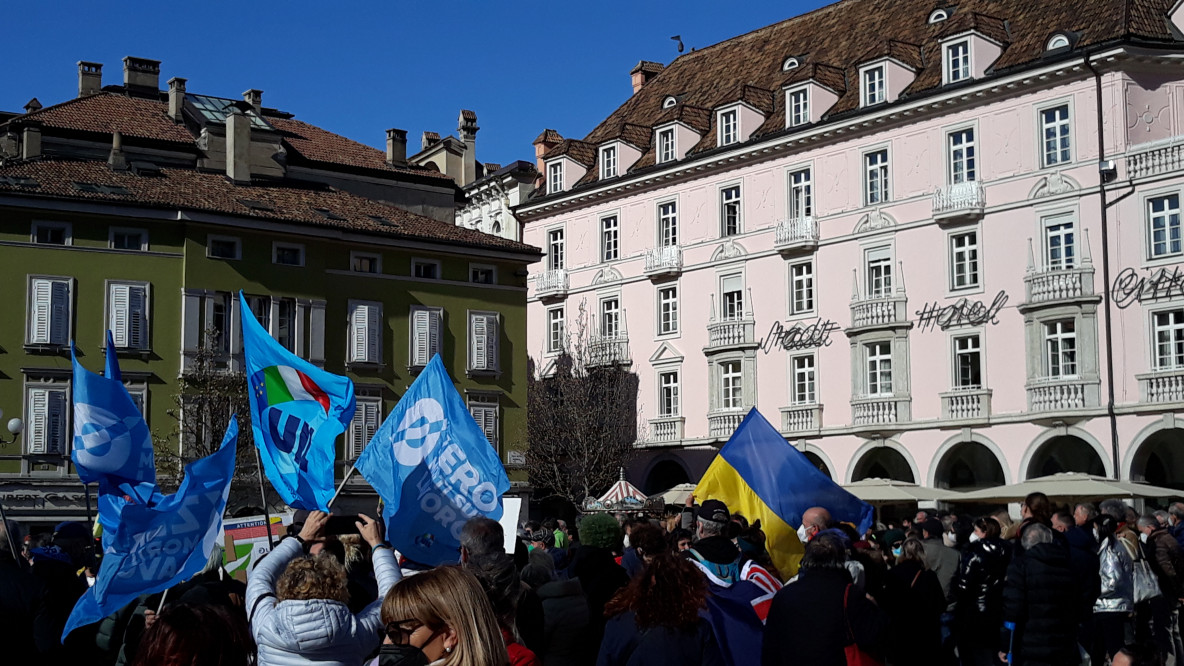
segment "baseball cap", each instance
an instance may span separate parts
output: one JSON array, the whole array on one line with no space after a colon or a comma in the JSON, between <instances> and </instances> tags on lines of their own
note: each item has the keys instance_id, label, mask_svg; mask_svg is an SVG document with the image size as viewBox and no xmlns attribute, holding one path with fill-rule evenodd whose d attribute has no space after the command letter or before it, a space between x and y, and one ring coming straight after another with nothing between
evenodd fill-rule
<instances>
[{"instance_id":1,"label":"baseball cap","mask_svg":"<svg viewBox=\"0 0 1184 666\"><path fill-rule=\"evenodd\" d=\"M730 514L728 508L725 503L719 500L709 499L702 503L697 514L700 519L723 523L727 523L730 519Z\"/></svg>"}]
</instances>

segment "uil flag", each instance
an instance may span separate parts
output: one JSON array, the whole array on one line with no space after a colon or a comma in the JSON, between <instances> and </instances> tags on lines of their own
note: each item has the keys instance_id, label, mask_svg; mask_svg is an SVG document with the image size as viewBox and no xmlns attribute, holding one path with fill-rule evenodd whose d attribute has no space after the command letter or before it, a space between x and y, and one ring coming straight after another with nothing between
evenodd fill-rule
<instances>
[{"instance_id":1,"label":"uil flag","mask_svg":"<svg viewBox=\"0 0 1184 666\"><path fill-rule=\"evenodd\" d=\"M300 358L280 345L257 321L240 291L242 329L254 438L268 479L284 501L293 508L326 511L333 492L335 440L344 430L354 415L356 401L352 380L325 371Z\"/></svg>"},{"instance_id":2,"label":"uil flag","mask_svg":"<svg viewBox=\"0 0 1184 666\"><path fill-rule=\"evenodd\" d=\"M511 487L497 453L471 415L444 368L439 356L434 356L378 430L354 465L383 499L388 541L407 559L434 566L459 560L460 531L467 519L480 514L498 521L503 511L501 495Z\"/></svg>"},{"instance_id":3,"label":"uil flag","mask_svg":"<svg viewBox=\"0 0 1184 666\"><path fill-rule=\"evenodd\" d=\"M78 600L65 625L61 641L75 628L98 621L123 607L140 595L159 592L190 578L205 566L218 539L234 469L238 429L236 420L232 417L219 450L187 466L183 482L175 494L162 498L154 507L130 503L121 508L119 528L105 550L96 581Z\"/></svg>"},{"instance_id":4,"label":"uil flag","mask_svg":"<svg viewBox=\"0 0 1184 666\"><path fill-rule=\"evenodd\" d=\"M79 363L72 347L73 381L73 438L71 456L83 483L99 483L101 492L121 492L143 503L148 503L156 486L156 477L151 434L140 410L130 396L120 380L115 350L108 337L106 378L90 372Z\"/></svg>"}]
</instances>

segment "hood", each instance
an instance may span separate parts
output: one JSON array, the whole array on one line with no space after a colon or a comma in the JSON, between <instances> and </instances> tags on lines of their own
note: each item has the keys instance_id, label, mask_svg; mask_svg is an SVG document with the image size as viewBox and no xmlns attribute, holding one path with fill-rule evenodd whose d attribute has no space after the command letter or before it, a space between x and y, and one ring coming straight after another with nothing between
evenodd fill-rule
<instances>
[{"instance_id":1,"label":"hood","mask_svg":"<svg viewBox=\"0 0 1184 666\"><path fill-rule=\"evenodd\" d=\"M714 536L701 539L693 544L693 548L707 561L718 564L729 564L739 559L740 551L730 540L722 536Z\"/></svg>"},{"instance_id":2,"label":"hood","mask_svg":"<svg viewBox=\"0 0 1184 666\"><path fill-rule=\"evenodd\" d=\"M341 644L353 644L355 632L355 619L345 604L337 601L319 599L315 600L284 600L275 607L274 627L281 644L295 646L297 652L315 651Z\"/></svg>"},{"instance_id":3,"label":"hood","mask_svg":"<svg viewBox=\"0 0 1184 666\"><path fill-rule=\"evenodd\" d=\"M536 590L537 596L541 599L549 599L573 596L583 596L583 589L578 579L569 579L567 580L557 580L546 583Z\"/></svg>"},{"instance_id":4,"label":"hood","mask_svg":"<svg viewBox=\"0 0 1184 666\"><path fill-rule=\"evenodd\" d=\"M1063 546L1059 546L1055 543L1038 543L1024 553L1024 557L1030 558L1054 566L1068 566L1068 552Z\"/></svg>"}]
</instances>

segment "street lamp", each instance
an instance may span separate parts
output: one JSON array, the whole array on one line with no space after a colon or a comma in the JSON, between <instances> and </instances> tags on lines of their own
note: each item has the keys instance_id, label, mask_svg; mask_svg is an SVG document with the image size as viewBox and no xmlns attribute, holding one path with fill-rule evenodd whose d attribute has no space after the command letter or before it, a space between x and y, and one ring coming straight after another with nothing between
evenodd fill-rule
<instances>
[{"instance_id":1,"label":"street lamp","mask_svg":"<svg viewBox=\"0 0 1184 666\"><path fill-rule=\"evenodd\" d=\"M18 436L23 432L24 426L24 422L19 418L13 418L8 420L7 424L7 428L11 434L10 438L6 439L2 436L0 436L0 445L6 445L15 442ZM3 419L3 410L0 408L0 419Z\"/></svg>"}]
</instances>

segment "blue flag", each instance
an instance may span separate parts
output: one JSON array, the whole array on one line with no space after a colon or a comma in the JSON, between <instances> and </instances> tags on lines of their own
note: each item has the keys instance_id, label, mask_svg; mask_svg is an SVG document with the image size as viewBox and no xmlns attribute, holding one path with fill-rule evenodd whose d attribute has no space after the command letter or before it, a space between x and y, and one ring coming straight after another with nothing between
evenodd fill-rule
<instances>
[{"instance_id":1,"label":"blue flag","mask_svg":"<svg viewBox=\"0 0 1184 666\"><path fill-rule=\"evenodd\" d=\"M334 492L335 439L342 433L354 416L356 401L353 383L350 379L327 372L300 358L276 342L257 321L240 291L241 318L253 433L267 477L286 504L297 509L328 511L328 503Z\"/></svg>"},{"instance_id":2,"label":"blue flag","mask_svg":"<svg viewBox=\"0 0 1184 666\"><path fill-rule=\"evenodd\" d=\"M61 641L75 628L95 622L118 610L140 595L159 592L190 578L203 569L218 539L234 469L238 422L232 417L219 451L186 466L184 481L175 494L164 497L153 507L137 504L126 504L120 511L121 523L110 547L106 547L96 583L80 597L66 623Z\"/></svg>"},{"instance_id":3,"label":"blue flag","mask_svg":"<svg viewBox=\"0 0 1184 666\"><path fill-rule=\"evenodd\" d=\"M355 467L383 499L388 541L404 556L414 561L433 566L459 560L460 529L470 517L481 515L498 520L503 510L501 496L511 487L498 455L474 420L445 370L437 354L417 378L375 434L356 462Z\"/></svg>"}]
</instances>

